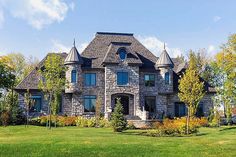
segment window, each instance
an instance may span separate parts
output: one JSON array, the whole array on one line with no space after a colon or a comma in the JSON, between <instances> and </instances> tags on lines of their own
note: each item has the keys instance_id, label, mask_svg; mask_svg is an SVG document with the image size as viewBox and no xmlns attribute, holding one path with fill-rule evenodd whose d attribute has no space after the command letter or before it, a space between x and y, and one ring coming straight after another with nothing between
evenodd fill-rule
<instances>
[{"instance_id":1,"label":"window","mask_svg":"<svg viewBox=\"0 0 236 157\"><path fill-rule=\"evenodd\" d=\"M197 109L196 116L199 117L203 117L204 116L204 112L203 103L199 103Z\"/></svg>"},{"instance_id":2,"label":"window","mask_svg":"<svg viewBox=\"0 0 236 157\"><path fill-rule=\"evenodd\" d=\"M95 112L96 97L97 96L91 95L87 95L85 96L84 97L84 112Z\"/></svg>"},{"instance_id":3,"label":"window","mask_svg":"<svg viewBox=\"0 0 236 157\"><path fill-rule=\"evenodd\" d=\"M149 86L150 87L155 86L155 75L153 74L146 74L145 76L144 74L145 86Z\"/></svg>"},{"instance_id":4,"label":"window","mask_svg":"<svg viewBox=\"0 0 236 157\"><path fill-rule=\"evenodd\" d=\"M170 82L170 77L169 72L166 72L165 75L165 84L169 84Z\"/></svg>"},{"instance_id":5,"label":"window","mask_svg":"<svg viewBox=\"0 0 236 157\"><path fill-rule=\"evenodd\" d=\"M175 103L175 117L181 117L186 116L187 112L187 108L185 104L183 103L177 103L179 102Z\"/></svg>"},{"instance_id":6,"label":"window","mask_svg":"<svg viewBox=\"0 0 236 157\"><path fill-rule=\"evenodd\" d=\"M125 49L121 48L123 49L120 49L118 53L119 53L119 56L122 61L126 59L126 54L127 56Z\"/></svg>"},{"instance_id":7,"label":"window","mask_svg":"<svg viewBox=\"0 0 236 157\"><path fill-rule=\"evenodd\" d=\"M31 112L40 112L41 110L42 103L41 105L42 101L41 103L41 96L39 95L33 95L35 96L31 96L32 101L33 100L32 104L30 104L31 108L30 109Z\"/></svg>"},{"instance_id":8,"label":"window","mask_svg":"<svg viewBox=\"0 0 236 157\"><path fill-rule=\"evenodd\" d=\"M85 86L95 86L96 84L96 73L87 73L84 75L85 81Z\"/></svg>"},{"instance_id":9,"label":"window","mask_svg":"<svg viewBox=\"0 0 236 157\"><path fill-rule=\"evenodd\" d=\"M71 83L76 83L77 81L77 71L76 70L72 70L71 73Z\"/></svg>"},{"instance_id":10,"label":"window","mask_svg":"<svg viewBox=\"0 0 236 157\"><path fill-rule=\"evenodd\" d=\"M117 85L127 85L128 83L128 72L117 72Z\"/></svg>"},{"instance_id":11,"label":"window","mask_svg":"<svg viewBox=\"0 0 236 157\"><path fill-rule=\"evenodd\" d=\"M154 96L146 96L145 99L145 110L150 112L151 113L155 113L156 109L156 97Z\"/></svg>"}]
</instances>

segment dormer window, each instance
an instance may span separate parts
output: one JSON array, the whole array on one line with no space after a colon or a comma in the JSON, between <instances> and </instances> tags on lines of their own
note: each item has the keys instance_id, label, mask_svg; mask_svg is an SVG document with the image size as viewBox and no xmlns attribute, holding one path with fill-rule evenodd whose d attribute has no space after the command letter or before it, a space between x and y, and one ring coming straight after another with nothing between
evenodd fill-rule
<instances>
[{"instance_id":1,"label":"dormer window","mask_svg":"<svg viewBox=\"0 0 236 157\"><path fill-rule=\"evenodd\" d=\"M76 70L72 70L71 73L71 83L76 83L77 81L77 71Z\"/></svg>"},{"instance_id":2,"label":"dormer window","mask_svg":"<svg viewBox=\"0 0 236 157\"><path fill-rule=\"evenodd\" d=\"M121 60L124 61L126 59L127 53L125 49L123 48L122 48L118 50L118 53Z\"/></svg>"}]
</instances>

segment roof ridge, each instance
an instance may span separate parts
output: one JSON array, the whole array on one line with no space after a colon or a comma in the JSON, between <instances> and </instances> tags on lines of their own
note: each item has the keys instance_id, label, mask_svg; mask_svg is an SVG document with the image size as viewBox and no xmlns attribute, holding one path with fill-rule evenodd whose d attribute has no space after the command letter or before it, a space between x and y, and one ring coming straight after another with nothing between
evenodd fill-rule
<instances>
[{"instance_id":1,"label":"roof ridge","mask_svg":"<svg viewBox=\"0 0 236 157\"><path fill-rule=\"evenodd\" d=\"M133 33L124 33L110 32L97 32L96 35L120 35L129 36L133 36Z\"/></svg>"}]
</instances>

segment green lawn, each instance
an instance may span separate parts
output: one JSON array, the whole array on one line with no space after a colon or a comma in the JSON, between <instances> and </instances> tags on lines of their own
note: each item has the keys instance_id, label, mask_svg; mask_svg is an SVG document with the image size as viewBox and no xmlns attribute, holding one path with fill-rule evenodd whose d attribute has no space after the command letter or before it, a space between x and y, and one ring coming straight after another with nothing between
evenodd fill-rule
<instances>
[{"instance_id":1,"label":"green lawn","mask_svg":"<svg viewBox=\"0 0 236 157\"><path fill-rule=\"evenodd\" d=\"M189 156L220 156L224 157L231 156L236 156L236 127L227 128L201 128L199 136L185 137L149 137L137 135L141 130L135 131L129 130L123 133L113 133L111 129L89 128L66 127L53 129L54 130L48 130L44 127L30 126L28 129L23 126L11 126L9 127L0 127L0 155L5 157L10 156L20 157L27 156L44 156L48 157L55 156L59 157L70 156L83 156L87 157L92 156L104 156L111 157L115 156L119 157L146 156L158 157L159 156L182 156L180 157Z\"/></svg>"}]
</instances>

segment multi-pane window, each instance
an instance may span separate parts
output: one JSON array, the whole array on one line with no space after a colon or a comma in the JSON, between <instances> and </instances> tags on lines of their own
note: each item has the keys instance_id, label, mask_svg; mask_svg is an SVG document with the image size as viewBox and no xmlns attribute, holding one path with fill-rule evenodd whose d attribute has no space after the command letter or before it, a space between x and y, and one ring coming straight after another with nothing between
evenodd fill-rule
<instances>
[{"instance_id":1,"label":"multi-pane window","mask_svg":"<svg viewBox=\"0 0 236 157\"><path fill-rule=\"evenodd\" d=\"M187 112L187 108L185 104L180 102L181 103L176 102L175 105L175 117L181 117L186 116Z\"/></svg>"},{"instance_id":2,"label":"multi-pane window","mask_svg":"<svg viewBox=\"0 0 236 157\"><path fill-rule=\"evenodd\" d=\"M127 85L129 80L128 79L128 72L117 72L117 85Z\"/></svg>"},{"instance_id":3,"label":"multi-pane window","mask_svg":"<svg viewBox=\"0 0 236 157\"><path fill-rule=\"evenodd\" d=\"M84 96L84 112L95 112L96 97L95 95L88 95Z\"/></svg>"},{"instance_id":4,"label":"multi-pane window","mask_svg":"<svg viewBox=\"0 0 236 157\"><path fill-rule=\"evenodd\" d=\"M30 111L33 112L40 112L41 110L42 104L41 100L42 100L40 95L33 95L35 96L31 96L32 101L33 100L31 105L30 103L30 108L31 106Z\"/></svg>"},{"instance_id":5,"label":"multi-pane window","mask_svg":"<svg viewBox=\"0 0 236 157\"><path fill-rule=\"evenodd\" d=\"M169 84L170 82L170 77L169 72L166 72L165 75L165 84Z\"/></svg>"},{"instance_id":6,"label":"multi-pane window","mask_svg":"<svg viewBox=\"0 0 236 157\"><path fill-rule=\"evenodd\" d=\"M72 70L71 73L71 83L76 83L77 81L77 71L76 70Z\"/></svg>"},{"instance_id":7,"label":"multi-pane window","mask_svg":"<svg viewBox=\"0 0 236 157\"><path fill-rule=\"evenodd\" d=\"M85 86L96 86L96 73L85 73L84 77L85 79Z\"/></svg>"},{"instance_id":8,"label":"multi-pane window","mask_svg":"<svg viewBox=\"0 0 236 157\"><path fill-rule=\"evenodd\" d=\"M196 116L199 117L203 117L204 115L204 110L203 103L199 103L197 109Z\"/></svg>"},{"instance_id":9,"label":"multi-pane window","mask_svg":"<svg viewBox=\"0 0 236 157\"><path fill-rule=\"evenodd\" d=\"M156 110L156 97L154 96L146 96L145 99L145 110L151 112L149 113L154 113Z\"/></svg>"},{"instance_id":10,"label":"multi-pane window","mask_svg":"<svg viewBox=\"0 0 236 157\"><path fill-rule=\"evenodd\" d=\"M145 82L145 86L149 86L150 87L155 86L155 75L153 74L145 74L144 77Z\"/></svg>"}]
</instances>

